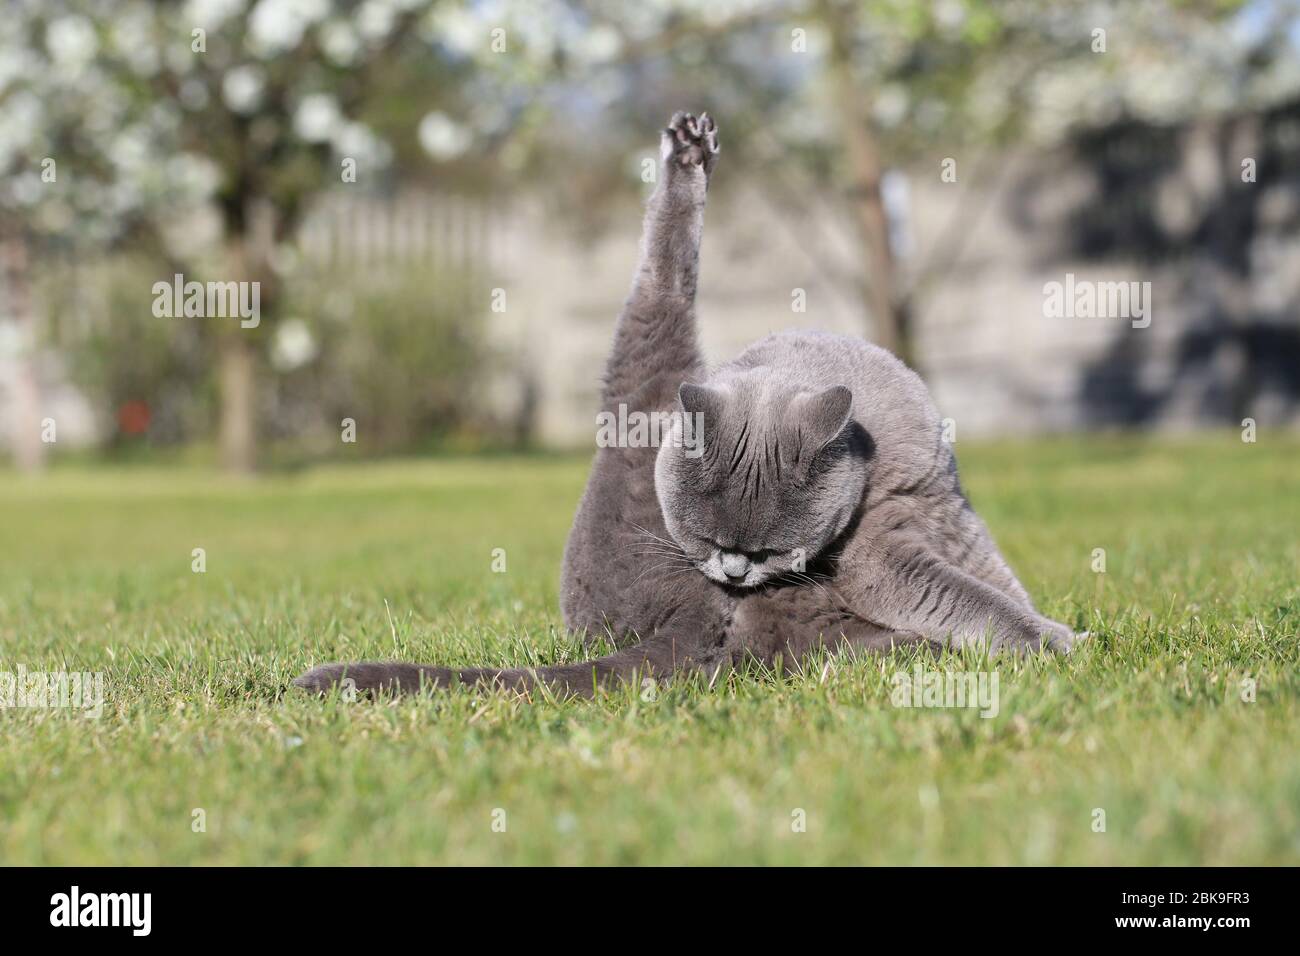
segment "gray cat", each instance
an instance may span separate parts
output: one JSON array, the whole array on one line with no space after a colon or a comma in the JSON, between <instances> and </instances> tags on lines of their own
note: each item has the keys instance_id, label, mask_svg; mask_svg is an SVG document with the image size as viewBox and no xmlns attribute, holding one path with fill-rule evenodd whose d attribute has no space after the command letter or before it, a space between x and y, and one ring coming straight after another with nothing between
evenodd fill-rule
<instances>
[{"instance_id":1,"label":"gray cat","mask_svg":"<svg viewBox=\"0 0 1300 956\"><path fill-rule=\"evenodd\" d=\"M646 212L640 265L616 329L604 380L603 412L677 413L658 447L604 447L599 450L567 544L561 584L562 611L570 630L610 635L622 650L591 661L533 669L452 669L401 663L330 664L315 668L293 683L322 693L348 677L358 690L416 691L419 687L478 682L520 689L543 682L561 694L589 694L603 684L702 670L710 678L748 658L795 663L816 648L882 651L905 644L986 645L992 649L1068 651L1077 637L1070 628L1039 615L960 489L952 448L942 439L940 419L922 381L888 352L854 338L797 330L767 337L716 370L708 370L697 346L694 307L705 197L719 152L716 127L710 117L677 113L661 136L662 171Z\"/></svg>"}]
</instances>

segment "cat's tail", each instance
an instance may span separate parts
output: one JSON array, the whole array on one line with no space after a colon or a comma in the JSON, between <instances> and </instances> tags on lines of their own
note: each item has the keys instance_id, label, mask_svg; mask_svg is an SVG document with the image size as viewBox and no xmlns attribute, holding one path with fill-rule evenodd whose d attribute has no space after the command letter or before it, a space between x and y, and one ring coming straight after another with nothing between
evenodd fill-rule
<instances>
[{"instance_id":1,"label":"cat's tail","mask_svg":"<svg viewBox=\"0 0 1300 956\"><path fill-rule=\"evenodd\" d=\"M676 672L729 664L730 658L717 651L706 652L695 646L684 646L668 636L657 636L639 644L602 657L582 662L534 668L491 669L487 668L455 669L397 662L367 662L320 665L294 679L294 685L319 694L327 694L337 687L346 692L417 693L422 687L443 688L462 684L521 690L543 685L561 696L592 697L598 688L621 682L666 679Z\"/></svg>"}]
</instances>

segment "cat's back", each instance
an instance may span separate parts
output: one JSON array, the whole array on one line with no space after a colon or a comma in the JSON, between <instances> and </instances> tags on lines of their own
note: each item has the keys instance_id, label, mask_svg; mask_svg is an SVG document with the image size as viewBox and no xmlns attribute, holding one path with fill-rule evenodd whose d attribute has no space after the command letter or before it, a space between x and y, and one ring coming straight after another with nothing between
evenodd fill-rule
<instances>
[{"instance_id":1,"label":"cat's back","mask_svg":"<svg viewBox=\"0 0 1300 956\"><path fill-rule=\"evenodd\" d=\"M720 376L726 378L729 369L738 374L750 374L761 369L782 384L805 390L819 390L836 385L846 385L853 393L854 418L870 429L889 430L899 428L928 430L938 424L938 414L924 384L918 376L893 354L860 338L816 330L789 330L769 335L746 348L731 362L719 369Z\"/></svg>"}]
</instances>

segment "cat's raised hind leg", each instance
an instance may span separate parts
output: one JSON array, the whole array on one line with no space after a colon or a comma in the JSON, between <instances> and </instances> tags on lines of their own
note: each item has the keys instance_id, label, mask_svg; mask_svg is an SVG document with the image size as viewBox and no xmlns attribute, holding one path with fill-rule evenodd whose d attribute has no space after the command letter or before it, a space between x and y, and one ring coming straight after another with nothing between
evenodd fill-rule
<instances>
[{"instance_id":1,"label":"cat's raised hind leg","mask_svg":"<svg viewBox=\"0 0 1300 956\"><path fill-rule=\"evenodd\" d=\"M600 412L618 422L676 411L680 384L704 369L697 341L694 305L707 185L719 153L717 127L709 117L678 112L661 133L661 160L655 187L646 208L640 254L631 292L618 319L606 367ZM666 602L705 607L723 615L725 600L708 591L709 581L682 576L688 563L666 530L655 490L654 472L658 443L637 442L635 447L600 447L566 546L561 585L561 605L568 628L593 634L608 632L617 640L654 633L664 623Z\"/></svg>"},{"instance_id":2,"label":"cat's raised hind leg","mask_svg":"<svg viewBox=\"0 0 1300 956\"><path fill-rule=\"evenodd\" d=\"M666 408L674 402L680 381L703 366L696 335L694 306L707 186L719 153L717 126L709 116L677 112L661 134L661 157L655 189L648 201L644 219L640 257L629 296L620 315L605 373L604 407L610 411L621 400L648 408Z\"/></svg>"}]
</instances>

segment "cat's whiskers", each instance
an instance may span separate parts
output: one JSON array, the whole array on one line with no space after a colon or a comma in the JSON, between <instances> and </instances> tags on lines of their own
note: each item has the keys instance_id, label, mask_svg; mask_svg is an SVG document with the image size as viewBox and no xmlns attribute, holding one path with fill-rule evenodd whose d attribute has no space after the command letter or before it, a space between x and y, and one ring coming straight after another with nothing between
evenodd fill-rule
<instances>
[{"instance_id":1,"label":"cat's whiskers","mask_svg":"<svg viewBox=\"0 0 1300 956\"><path fill-rule=\"evenodd\" d=\"M636 550L628 549L628 553L640 555L664 555L685 556L681 549L673 550L661 547L648 547Z\"/></svg>"},{"instance_id":2,"label":"cat's whiskers","mask_svg":"<svg viewBox=\"0 0 1300 956\"><path fill-rule=\"evenodd\" d=\"M643 535L656 541L674 548L680 548L680 545L675 541L666 539L635 523L630 523L631 526Z\"/></svg>"},{"instance_id":3,"label":"cat's whiskers","mask_svg":"<svg viewBox=\"0 0 1300 956\"><path fill-rule=\"evenodd\" d=\"M665 580L697 571L694 560L690 558L676 541L666 539L639 525L632 522L631 526L638 532L637 540L624 552L642 558L659 558L664 559L643 569L633 580L630 586L638 584L653 573Z\"/></svg>"},{"instance_id":4,"label":"cat's whiskers","mask_svg":"<svg viewBox=\"0 0 1300 956\"><path fill-rule=\"evenodd\" d=\"M654 572L667 570L669 573L664 576L669 576L674 572L680 572L688 568L673 560L668 560L649 566L641 571L631 583L635 585L648 575ZM692 570L694 566L690 566Z\"/></svg>"},{"instance_id":5,"label":"cat's whiskers","mask_svg":"<svg viewBox=\"0 0 1300 956\"><path fill-rule=\"evenodd\" d=\"M805 572L800 572L792 569L778 576L773 580L790 579L800 584L806 584L816 588L824 595L829 598L835 598L827 588L827 587L811 575Z\"/></svg>"}]
</instances>

